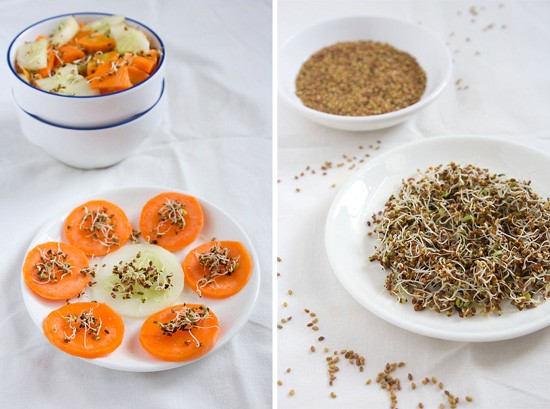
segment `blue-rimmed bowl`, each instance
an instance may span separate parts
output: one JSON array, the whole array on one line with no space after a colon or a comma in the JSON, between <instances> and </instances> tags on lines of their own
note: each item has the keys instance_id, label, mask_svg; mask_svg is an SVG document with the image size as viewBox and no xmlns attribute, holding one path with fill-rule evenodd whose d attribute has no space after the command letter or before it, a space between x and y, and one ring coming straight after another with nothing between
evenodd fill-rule
<instances>
[{"instance_id":1,"label":"blue-rimmed bowl","mask_svg":"<svg viewBox=\"0 0 550 409\"><path fill-rule=\"evenodd\" d=\"M65 14L53 17L34 23L16 36L9 46L7 55L8 65L12 73L13 92L18 104L23 110L44 120L59 125L73 127L96 127L116 124L147 111L157 100L163 86L165 53L163 43L159 36L146 25L126 17L128 26L136 27L144 32L150 41L151 47L162 51L158 65L155 72L143 82L129 89L109 94L94 96L67 96L47 92L32 86L19 77L14 68L15 57L18 46L28 41L33 41L40 35L47 35L63 20L72 14L80 22L86 23L110 15L107 13L85 12Z\"/></svg>"},{"instance_id":2,"label":"blue-rimmed bowl","mask_svg":"<svg viewBox=\"0 0 550 409\"><path fill-rule=\"evenodd\" d=\"M113 125L83 128L57 125L25 111L18 103L17 98L14 97L22 131L26 138L58 160L70 166L83 169L103 168L114 165L127 157L136 150L140 143L160 125L163 116L164 82L162 82L160 92L149 109L131 118Z\"/></svg>"}]
</instances>

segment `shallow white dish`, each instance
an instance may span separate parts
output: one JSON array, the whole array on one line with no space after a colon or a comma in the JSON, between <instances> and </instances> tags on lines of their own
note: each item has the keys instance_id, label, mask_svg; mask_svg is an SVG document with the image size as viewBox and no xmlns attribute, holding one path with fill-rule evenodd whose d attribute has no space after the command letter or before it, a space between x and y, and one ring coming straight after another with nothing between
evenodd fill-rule
<instances>
[{"instance_id":1,"label":"shallow white dish","mask_svg":"<svg viewBox=\"0 0 550 409\"><path fill-rule=\"evenodd\" d=\"M164 105L163 101L164 91L163 85L156 101L150 109L130 119L113 125L90 128L79 128L56 125L48 122L23 110L14 96L17 112L22 132L28 140L40 147L54 158L70 166L84 169L103 168L114 165L129 156L149 134L157 128L161 123L164 111Z\"/></svg>"},{"instance_id":2,"label":"shallow white dish","mask_svg":"<svg viewBox=\"0 0 550 409\"><path fill-rule=\"evenodd\" d=\"M176 303L202 303L210 307L219 319L221 335L217 344L205 357L221 348L247 321L259 292L260 279L259 261L251 241L241 227L228 215L216 206L196 196L204 212L204 226L197 240L181 251L174 253L182 263L189 251L214 237L223 240L236 240L242 242L249 252L253 261L253 270L248 283L238 294L225 299L199 298L193 289L185 287ZM123 188L107 191L79 200L44 225L34 237L27 251L41 243L49 241L62 241L62 227L64 219L73 208L89 200L102 199L110 201L120 206L126 213L133 226L139 226L139 216L142 208L149 199L163 192L177 191L171 188L152 186ZM139 343L139 331L144 319L122 317L125 324L125 334L121 346L108 356L94 359L83 359L90 363L107 368L135 372L149 372L166 370L189 364L199 359L183 362L168 362L156 359L147 353ZM26 286L21 273L21 284L24 303L31 317L41 333L43 319L53 310L65 305L64 301L49 301L37 296ZM89 301L88 295L80 296L79 301Z\"/></svg>"},{"instance_id":3,"label":"shallow white dish","mask_svg":"<svg viewBox=\"0 0 550 409\"><path fill-rule=\"evenodd\" d=\"M59 125L79 127L93 127L109 125L126 120L147 110L155 103L163 86L165 53L163 42L155 32L145 25L130 18L126 18L128 25L140 28L146 35L150 42L152 48L163 50L156 70L151 76L141 83L129 89L109 94L94 96L68 96L51 93L36 88L24 81L17 74L13 65L18 46L28 41L34 41L38 35L47 35L62 21L69 16L74 16L80 22L88 22L112 14L102 13L70 13L53 17L37 22L25 29L14 38L8 49L7 60L11 73L10 77L12 84L14 95L20 106L27 112Z\"/></svg>"},{"instance_id":4,"label":"shallow white dish","mask_svg":"<svg viewBox=\"0 0 550 409\"><path fill-rule=\"evenodd\" d=\"M289 38L281 47L278 54L278 87L280 96L294 110L308 119L331 128L352 131L374 130L393 126L404 121L432 102L442 91L451 78L452 59L448 50L442 41L429 30L409 22L392 18L366 15L340 18L327 21L314 25ZM355 117L342 116L324 113L304 106L295 92L295 81L302 65L312 54L327 46L344 41L357 41L368 40L388 43L393 46L412 55L426 72L427 84L425 91L419 102L398 111L379 115Z\"/></svg>"},{"instance_id":5,"label":"shallow white dish","mask_svg":"<svg viewBox=\"0 0 550 409\"><path fill-rule=\"evenodd\" d=\"M521 311L512 306L505 306L502 316L490 315L479 315L463 319L456 314L450 317L427 310L415 312L410 303L401 304L383 288L387 272L376 262L369 262L368 257L374 253L376 238L367 236L368 228L366 224L372 214L382 209L389 196L399 191L402 179L415 176L417 169L424 170L430 166L454 161L460 164L472 164L487 168L494 173L504 173L508 176L523 180L531 180L534 191L545 198L550 196L550 185L547 178L550 173L550 157L528 147L494 138L472 137L440 137L426 139L401 146L383 154L359 170L355 177L342 187L335 198L328 213L325 232L325 241L330 265L345 289L363 306L381 318L404 329L423 335L447 340L477 342L502 340L522 336L550 325L550 301L544 302L534 309Z\"/></svg>"}]
</instances>

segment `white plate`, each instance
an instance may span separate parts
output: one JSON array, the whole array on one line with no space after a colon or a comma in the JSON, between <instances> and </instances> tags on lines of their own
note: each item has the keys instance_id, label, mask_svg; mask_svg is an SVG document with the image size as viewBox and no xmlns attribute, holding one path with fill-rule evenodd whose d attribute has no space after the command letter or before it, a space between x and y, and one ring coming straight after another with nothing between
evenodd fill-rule
<instances>
[{"instance_id":1,"label":"white plate","mask_svg":"<svg viewBox=\"0 0 550 409\"><path fill-rule=\"evenodd\" d=\"M381 318L404 329L423 335L448 340L476 342L503 340L521 336L536 331L550 324L550 301L544 302L534 309L521 311L512 306L507 306L500 317L496 315L478 315L464 319L455 314L451 317L428 310L414 312L410 302L401 305L384 287L386 273L378 263L368 261L369 256L373 254L376 238L367 236L367 222L372 214L381 210L390 195L399 191L402 179L415 176L417 169L424 170L430 166L454 161L460 164L471 164L488 168L495 173L504 173L510 177L532 181L532 187L540 196L550 197L550 185L547 180L550 173L550 157L528 147L494 138L474 137L441 137L427 139L407 144L383 154L362 168L354 178L339 191L330 208L326 222L325 241L330 264L336 275L347 291L363 306Z\"/></svg>"},{"instance_id":2,"label":"white plate","mask_svg":"<svg viewBox=\"0 0 550 409\"><path fill-rule=\"evenodd\" d=\"M251 241L243 230L230 216L214 205L194 195L204 211L204 226L196 241L181 251L174 253L182 263L190 250L214 237L221 240L234 240L242 242L249 252L253 261L253 269L249 282L240 292L231 297L223 299L199 298L193 289L185 287L176 303L203 303L211 308L219 319L221 335L217 344L206 356L221 348L247 321L259 292L260 278L259 261ZM89 200L101 199L113 202L122 208L135 228L139 225L139 218L142 208L149 199L163 192L178 190L164 187L147 186L122 188L99 193L93 196L81 199L44 225L34 237L29 247L28 251L40 243L51 241L62 241L62 227L64 219L72 209ZM139 343L139 332L144 319L122 317L125 325L125 334L121 345L116 351L105 357L84 360L99 366L126 371L143 372L162 371L189 364L198 360L182 362L169 362L158 360L147 353ZM42 333L42 322L49 313L65 304L63 301L48 301L37 296L25 284L21 274L21 283L24 302L31 317ZM89 297L83 294L78 301L90 301Z\"/></svg>"}]
</instances>

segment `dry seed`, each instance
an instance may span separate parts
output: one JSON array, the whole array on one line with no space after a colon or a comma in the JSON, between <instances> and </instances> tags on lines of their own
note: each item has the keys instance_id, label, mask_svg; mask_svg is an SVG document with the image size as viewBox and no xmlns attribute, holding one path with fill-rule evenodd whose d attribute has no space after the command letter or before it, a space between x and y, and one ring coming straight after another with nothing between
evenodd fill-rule
<instances>
[{"instance_id":1,"label":"dry seed","mask_svg":"<svg viewBox=\"0 0 550 409\"><path fill-rule=\"evenodd\" d=\"M466 401L471 402L473 401L473 398L469 396L467 396L465 397Z\"/></svg>"},{"instance_id":2,"label":"dry seed","mask_svg":"<svg viewBox=\"0 0 550 409\"><path fill-rule=\"evenodd\" d=\"M287 302L283 302L283 307L285 307L285 309L288 305L288 303Z\"/></svg>"},{"instance_id":3,"label":"dry seed","mask_svg":"<svg viewBox=\"0 0 550 409\"><path fill-rule=\"evenodd\" d=\"M361 116L381 114L398 110L411 105L419 100L426 86L426 74L418 64L414 57L387 44L371 41L340 42L322 49L309 58L303 65L296 80L296 93L304 105L321 112L347 116Z\"/></svg>"},{"instance_id":4,"label":"dry seed","mask_svg":"<svg viewBox=\"0 0 550 409\"><path fill-rule=\"evenodd\" d=\"M278 329L282 329L284 327L282 325L278 324L277 327Z\"/></svg>"},{"instance_id":5,"label":"dry seed","mask_svg":"<svg viewBox=\"0 0 550 409\"><path fill-rule=\"evenodd\" d=\"M294 389L292 389L289 391L289 395L291 396L294 396L295 392Z\"/></svg>"},{"instance_id":6,"label":"dry seed","mask_svg":"<svg viewBox=\"0 0 550 409\"><path fill-rule=\"evenodd\" d=\"M370 385L372 381L370 378L368 380L367 378L366 385Z\"/></svg>"},{"instance_id":7,"label":"dry seed","mask_svg":"<svg viewBox=\"0 0 550 409\"><path fill-rule=\"evenodd\" d=\"M311 329L315 331L318 331L320 329L316 326L312 326Z\"/></svg>"},{"instance_id":8,"label":"dry seed","mask_svg":"<svg viewBox=\"0 0 550 409\"><path fill-rule=\"evenodd\" d=\"M322 341L326 338L323 336L322 336L318 338L318 341Z\"/></svg>"},{"instance_id":9,"label":"dry seed","mask_svg":"<svg viewBox=\"0 0 550 409\"><path fill-rule=\"evenodd\" d=\"M293 291L292 290L288 290L288 295L292 295L293 293Z\"/></svg>"},{"instance_id":10,"label":"dry seed","mask_svg":"<svg viewBox=\"0 0 550 409\"><path fill-rule=\"evenodd\" d=\"M287 368L286 371L288 373L292 372L291 371L291 368Z\"/></svg>"},{"instance_id":11,"label":"dry seed","mask_svg":"<svg viewBox=\"0 0 550 409\"><path fill-rule=\"evenodd\" d=\"M337 397L335 393L333 392L331 392L330 395L331 398L336 398Z\"/></svg>"},{"instance_id":12,"label":"dry seed","mask_svg":"<svg viewBox=\"0 0 550 409\"><path fill-rule=\"evenodd\" d=\"M283 384L281 380L278 380L277 383L280 387L282 384Z\"/></svg>"},{"instance_id":13,"label":"dry seed","mask_svg":"<svg viewBox=\"0 0 550 409\"><path fill-rule=\"evenodd\" d=\"M439 382L439 389L443 389L444 387L444 386L443 382Z\"/></svg>"},{"instance_id":14,"label":"dry seed","mask_svg":"<svg viewBox=\"0 0 550 409\"><path fill-rule=\"evenodd\" d=\"M311 346L310 349L311 352L315 352L315 350L316 350L314 346Z\"/></svg>"}]
</instances>

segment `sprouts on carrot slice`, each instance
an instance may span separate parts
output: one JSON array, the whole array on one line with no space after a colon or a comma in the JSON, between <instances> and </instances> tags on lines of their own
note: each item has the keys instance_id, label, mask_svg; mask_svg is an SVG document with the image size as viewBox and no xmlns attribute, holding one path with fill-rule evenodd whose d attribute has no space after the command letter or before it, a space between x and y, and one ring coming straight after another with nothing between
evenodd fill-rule
<instances>
[{"instance_id":1,"label":"sprouts on carrot slice","mask_svg":"<svg viewBox=\"0 0 550 409\"><path fill-rule=\"evenodd\" d=\"M209 252L201 253L195 252L200 264L206 272L203 278L197 281L196 287L196 291L201 297L201 293L200 289L215 282L217 277L226 276L230 276L235 271L239 264L238 263L240 256L234 257L228 257L229 249L222 247L218 241L217 243L210 248Z\"/></svg>"},{"instance_id":2,"label":"sprouts on carrot slice","mask_svg":"<svg viewBox=\"0 0 550 409\"><path fill-rule=\"evenodd\" d=\"M89 231L90 233L87 237L92 237L94 241L97 241L106 247L110 247L119 244L119 240L114 232L116 225L113 221L114 215L108 215L106 206L100 209L99 207L95 210L90 210L86 207L84 207L85 213L79 226L80 230Z\"/></svg>"},{"instance_id":3,"label":"sprouts on carrot slice","mask_svg":"<svg viewBox=\"0 0 550 409\"><path fill-rule=\"evenodd\" d=\"M165 324L158 321L154 321L161 329L163 335L171 336L178 331L188 331L191 336L195 341L197 347L203 346L193 334L192 331L195 328L217 328L217 326L204 326L198 325L211 318L209 308L203 305L199 307L190 307L183 303L183 308L170 310L176 316ZM186 345L190 344L189 340L185 341Z\"/></svg>"},{"instance_id":4,"label":"sprouts on carrot slice","mask_svg":"<svg viewBox=\"0 0 550 409\"><path fill-rule=\"evenodd\" d=\"M61 316L68 323L71 330L71 334L64 333L64 337L63 341L67 343L71 342L76 336L76 333L82 330L84 331L83 340L84 347L87 349L87 335L90 334L92 339L96 341L101 339L100 334L99 336L102 326L102 318L96 318L93 314L94 306L88 310L90 311L83 310L80 315L72 314L65 316ZM53 333L57 331L57 329L52 328Z\"/></svg>"},{"instance_id":5,"label":"sprouts on carrot slice","mask_svg":"<svg viewBox=\"0 0 550 409\"><path fill-rule=\"evenodd\" d=\"M450 315L457 311L460 317L474 316L477 310L481 313L502 312L502 302L509 302L520 310L535 307L550 295L550 200L542 198L535 193L528 182L508 178L471 165L460 166L452 162L446 166L440 165L419 173L419 179L410 178L402 182L401 190L387 201L384 211L373 216L374 230L380 243L370 261L377 260L390 271L386 278L386 289L401 302L411 299L415 310L429 309Z\"/></svg>"},{"instance_id":6,"label":"sprouts on carrot slice","mask_svg":"<svg viewBox=\"0 0 550 409\"><path fill-rule=\"evenodd\" d=\"M111 294L112 298L116 298L117 294L121 295L123 299L130 299L136 296L140 296L143 303L148 300L144 295L143 289L152 289L155 291L162 291L168 289L173 285L171 282L172 273L164 274L164 268L158 269L151 260L147 261L138 260L142 257L142 252L138 252L135 258L126 263L120 261L118 265L113 266L112 273L118 276L119 282L113 285Z\"/></svg>"},{"instance_id":7,"label":"sprouts on carrot slice","mask_svg":"<svg viewBox=\"0 0 550 409\"><path fill-rule=\"evenodd\" d=\"M170 200L166 198L166 201L157 213L160 218L158 225L153 230L157 237L160 237L164 235L174 227L174 233L177 234L185 228L186 222L184 216L188 214L184 208L183 204L176 199L174 200ZM168 228L164 226L168 224Z\"/></svg>"},{"instance_id":8,"label":"sprouts on carrot slice","mask_svg":"<svg viewBox=\"0 0 550 409\"><path fill-rule=\"evenodd\" d=\"M35 265L37 272L38 280L33 278L34 281L40 284L46 284L51 282L56 283L72 273L72 266L68 257L65 253L61 251L59 244L57 252L51 249L46 250L39 248L40 256L40 262ZM58 280L58 273L62 273Z\"/></svg>"}]
</instances>

